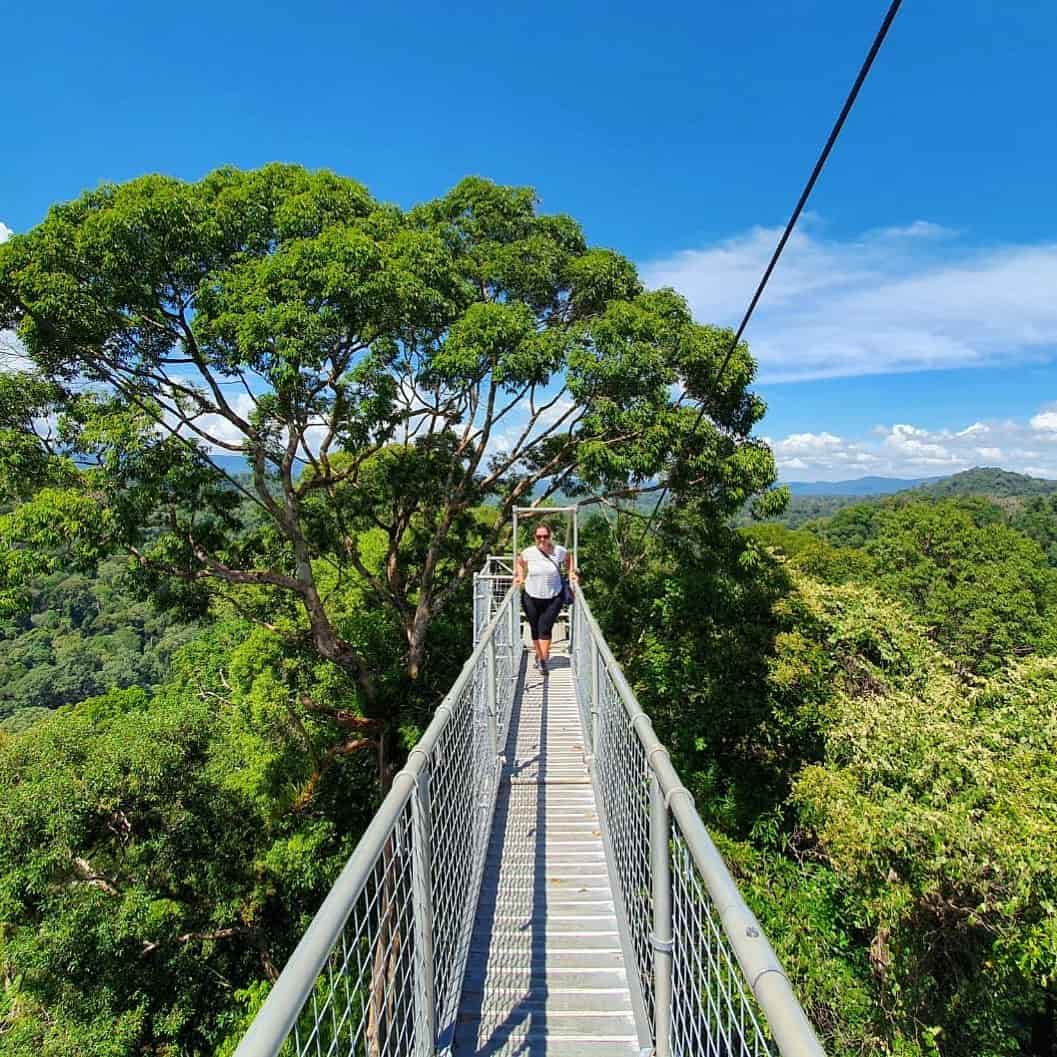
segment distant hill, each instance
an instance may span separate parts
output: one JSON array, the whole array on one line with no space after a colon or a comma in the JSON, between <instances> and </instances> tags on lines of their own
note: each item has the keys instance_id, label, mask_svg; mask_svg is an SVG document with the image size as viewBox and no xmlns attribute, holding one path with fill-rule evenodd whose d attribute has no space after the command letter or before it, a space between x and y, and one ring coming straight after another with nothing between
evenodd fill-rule
<instances>
[{"instance_id":1,"label":"distant hill","mask_svg":"<svg viewBox=\"0 0 1057 1057\"><path fill-rule=\"evenodd\" d=\"M1057 494L1057 482L995 468L975 468L949 476L913 480L877 477L868 477L838 482L795 482L789 484L792 495L785 513L775 520L792 528L798 528L807 523L831 516L844 507L860 503L883 502L887 496L899 495L903 498L935 499L962 496L978 496L992 500L1012 514L1021 509L1026 501L1033 497ZM736 518L736 524L748 524L752 520L747 509Z\"/></svg>"},{"instance_id":2,"label":"distant hill","mask_svg":"<svg viewBox=\"0 0 1057 1057\"><path fill-rule=\"evenodd\" d=\"M1057 493L1057 481L1038 478L997 468L974 468L948 477L940 478L917 485L915 491L936 497L974 495L998 498L1025 497Z\"/></svg>"},{"instance_id":3,"label":"distant hill","mask_svg":"<svg viewBox=\"0 0 1057 1057\"><path fill-rule=\"evenodd\" d=\"M859 497L891 494L911 490L938 497L966 495L975 495L999 497L1024 497L1057 493L1057 480L1048 480L997 468L979 467L947 476L913 479L902 479L873 476L841 481L786 482L793 496L832 496Z\"/></svg>"},{"instance_id":4,"label":"distant hill","mask_svg":"<svg viewBox=\"0 0 1057 1057\"><path fill-rule=\"evenodd\" d=\"M870 476L850 480L827 482L787 482L792 495L831 496L860 496L890 494L945 480L939 477L912 479L903 479Z\"/></svg>"},{"instance_id":5,"label":"distant hill","mask_svg":"<svg viewBox=\"0 0 1057 1057\"><path fill-rule=\"evenodd\" d=\"M223 470L231 475L247 474L251 472L250 464L243 456L227 453L223 453L214 451L211 457L213 462Z\"/></svg>"}]
</instances>

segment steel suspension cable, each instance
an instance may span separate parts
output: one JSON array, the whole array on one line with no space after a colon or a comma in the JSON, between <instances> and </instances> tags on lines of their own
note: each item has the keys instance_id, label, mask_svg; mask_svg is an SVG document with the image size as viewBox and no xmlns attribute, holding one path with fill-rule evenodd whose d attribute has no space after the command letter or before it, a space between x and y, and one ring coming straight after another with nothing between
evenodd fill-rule
<instances>
[{"instance_id":1,"label":"steel suspension cable","mask_svg":"<svg viewBox=\"0 0 1057 1057\"><path fill-rule=\"evenodd\" d=\"M806 183L722 362L716 374L713 387L718 386L788 241L823 169L900 7L903 0L892 0L886 14L833 127ZM644 545L651 526L669 490L666 483L646 523L639 545ZM693 439L704 417L705 405L703 401L693 425L682 443L683 449Z\"/></svg>"}]
</instances>

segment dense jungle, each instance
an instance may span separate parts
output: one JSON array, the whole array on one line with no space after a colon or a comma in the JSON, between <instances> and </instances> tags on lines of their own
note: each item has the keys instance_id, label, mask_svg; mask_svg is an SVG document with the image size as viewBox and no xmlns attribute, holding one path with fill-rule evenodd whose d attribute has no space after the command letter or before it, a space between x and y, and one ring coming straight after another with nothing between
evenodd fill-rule
<instances>
[{"instance_id":1,"label":"dense jungle","mask_svg":"<svg viewBox=\"0 0 1057 1057\"><path fill-rule=\"evenodd\" d=\"M698 324L674 290L646 290L628 259L589 244L573 219L540 213L533 192L472 178L410 211L378 201L358 182L289 165L218 170L196 184L148 176L53 207L43 224L0 245L0 328L18 332L23 361L0 378L0 1052L14 1057L192 1057L230 1054L471 647L471 577L486 555L508 546L510 513L516 503L582 500L581 587L833 1057L1052 1057L1057 1039L1057 501L1048 490L990 476L811 511L791 524L770 449L753 434L766 409L752 390L755 362L728 330Z\"/></svg>"}]
</instances>

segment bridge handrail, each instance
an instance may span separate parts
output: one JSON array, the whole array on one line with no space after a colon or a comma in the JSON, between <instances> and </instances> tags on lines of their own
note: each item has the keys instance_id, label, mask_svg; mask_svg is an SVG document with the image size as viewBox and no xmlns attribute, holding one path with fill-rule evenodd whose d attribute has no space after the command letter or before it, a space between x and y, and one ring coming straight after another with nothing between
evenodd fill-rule
<instances>
[{"instance_id":1,"label":"bridge handrail","mask_svg":"<svg viewBox=\"0 0 1057 1057\"><path fill-rule=\"evenodd\" d=\"M782 1057L825 1057L824 1052L763 929L746 903L671 762L670 758L617 662L582 592L578 592L574 607L573 654L582 703L592 711L584 720L592 755L598 755L600 696L598 676L602 670L611 682L652 774L649 809L650 871L654 874L653 895L654 920L649 924L654 963L653 978L644 985L657 991L646 1005L652 1007L657 1057L682 1051L680 1046L669 1047L669 1038L680 1033L672 1021L672 951L677 938L672 931L671 846L681 840L707 890L724 933ZM678 829L674 841L669 831L669 812ZM675 895L689 897L685 889ZM657 872L664 878L657 884Z\"/></svg>"},{"instance_id":2,"label":"bridge handrail","mask_svg":"<svg viewBox=\"0 0 1057 1057\"><path fill-rule=\"evenodd\" d=\"M359 1009L360 1024L353 1024L357 1005L365 1000L354 993L364 974L353 980L352 992L345 979L345 1010L319 1008L314 992L328 970L334 987L333 958L343 959L337 973L353 976L345 929L373 880L375 900L362 916L377 927L374 917L399 915L405 933L400 946L411 948L415 965L413 985L414 1014L405 1009L395 1030L404 1044L396 1052L432 1056L440 1038L454 1027L436 1022L446 996L435 993L432 910L440 885L453 883L431 864L430 772L445 761L437 760L438 750L459 708L472 698L473 722L483 721L487 728L477 767L490 759L495 767L485 801L473 795L470 810L480 814L476 846L458 848L463 855L477 853L482 862L472 864L475 873L483 863L498 780L498 759L510 707L503 688L512 691L522 644L514 639L518 593L510 589L494 612L473 651L400 772L236 1050L234 1057L278 1057L311 1002L314 1022L304 1048L296 1037L294 1053L316 1053L324 1032L363 1041L367 1014ZM457 1003L476 903L466 896L480 889L478 881L454 893L462 903L461 935L455 935L453 964L447 967L447 989ZM379 863L394 843L411 844L403 853L414 880L378 881ZM381 988L389 1005L407 1003L407 995L394 997L372 964L367 974L371 991ZM378 885L401 887L392 897L395 910L378 909ZM406 906L395 907L395 900L414 887L413 926ZM366 926L361 923L354 941L359 942ZM370 936L367 945L379 945L378 937ZM374 1041L379 1052L391 1052ZM456 1011L449 1000L451 1020Z\"/></svg>"}]
</instances>

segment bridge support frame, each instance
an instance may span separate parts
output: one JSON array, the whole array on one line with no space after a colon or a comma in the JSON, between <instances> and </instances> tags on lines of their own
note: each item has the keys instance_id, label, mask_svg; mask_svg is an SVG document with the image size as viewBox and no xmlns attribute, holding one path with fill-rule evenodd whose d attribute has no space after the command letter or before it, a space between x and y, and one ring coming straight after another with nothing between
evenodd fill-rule
<instances>
[{"instance_id":1,"label":"bridge support frame","mask_svg":"<svg viewBox=\"0 0 1057 1057\"><path fill-rule=\"evenodd\" d=\"M433 938L433 892L431 863L432 827L430 784L430 767L426 766L419 772L412 798L412 818L413 822L412 859L413 915L415 935L415 953L416 1057L435 1057L437 1034L434 945Z\"/></svg>"},{"instance_id":2,"label":"bridge support frame","mask_svg":"<svg viewBox=\"0 0 1057 1057\"><path fill-rule=\"evenodd\" d=\"M590 674L590 701L591 709L590 716L591 724L589 734L592 757L599 751L597 745L599 730L599 715L600 711L599 690L599 653L597 645L593 640L589 640L590 644L591 669Z\"/></svg>"},{"instance_id":3,"label":"bridge support frame","mask_svg":"<svg viewBox=\"0 0 1057 1057\"><path fill-rule=\"evenodd\" d=\"M488 743L491 749L493 758L498 758L500 751L496 706L497 696L496 671L496 645L494 635L486 648L486 699L485 697L488 734Z\"/></svg>"},{"instance_id":4,"label":"bridge support frame","mask_svg":"<svg viewBox=\"0 0 1057 1057\"><path fill-rule=\"evenodd\" d=\"M670 1043L673 955L673 922L670 850L670 820L664 792L656 775L650 772L650 853L652 882L653 926L654 1024L655 1057L670 1057Z\"/></svg>"}]
</instances>

